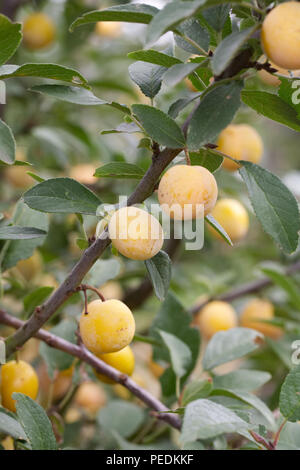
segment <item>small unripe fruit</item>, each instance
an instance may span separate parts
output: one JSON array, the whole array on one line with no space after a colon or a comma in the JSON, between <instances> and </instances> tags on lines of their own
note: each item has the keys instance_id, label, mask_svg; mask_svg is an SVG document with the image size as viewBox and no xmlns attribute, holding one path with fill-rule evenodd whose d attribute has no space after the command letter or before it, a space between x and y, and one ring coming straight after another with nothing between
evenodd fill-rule
<instances>
[{"instance_id":1,"label":"small unripe fruit","mask_svg":"<svg viewBox=\"0 0 300 470\"><path fill-rule=\"evenodd\" d=\"M197 315L195 319L195 323L199 326L201 332L205 337L209 339L216 333L223 330L228 330L237 326L237 316L235 311L229 303L221 301L210 301L207 305L203 307Z\"/></svg>"},{"instance_id":2,"label":"small unripe fruit","mask_svg":"<svg viewBox=\"0 0 300 470\"><path fill-rule=\"evenodd\" d=\"M242 326L245 327L254 329L260 332L266 336L276 339L283 335L283 331L281 328L274 325L262 322L265 320L274 320L274 307L272 303L266 300L254 299L247 304L241 315L240 321Z\"/></svg>"},{"instance_id":3,"label":"small unripe fruit","mask_svg":"<svg viewBox=\"0 0 300 470\"><path fill-rule=\"evenodd\" d=\"M20 260L17 264L16 267L18 270L22 275L25 280L29 282L33 280L37 275L41 273L43 265L42 257L38 251L35 251L33 255L29 258L24 260Z\"/></svg>"},{"instance_id":4,"label":"small unripe fruit","mask_svg":"<svg viewBox=\"0 0 300 470\"><path fill-rule=\"evenodd\" d=\"M135 364L135 360L134 355L130 346L126 346L125 348L117 352L106 354L98 355L99 358L107 364L113 367L123 374L128 375L132 375L134 368ZM102 374L100 374L95 371L95 373L99 380L109 384L114 384L115 382Z\"/></svg>"},{"instance_id":5,"label":"small unripe fruit","mask_svg":"<svg viewBox=\"0 0 300 470\"><path fill-rule=\"evenodd\" d=\"M113 38L115 38L119 36L121 31L121 26L119 22L107 21L100 21L96 23L96 26L95 30L97 34L98 35L102 37Z\"/></svg>"},{"instance_id":6,"label":"small unripe fruit","mask_svg":"<svg viewBox=\"0 0 300 470\"><path fill-rule=\"evenodd\" d=\"M72 167L70 171L69 176L74 179L83 184L90 185L97 183L97 179L94 175L96 169L94 165L92 164L87 163L85 164L79 164Z\"/></svg>"},{"instance_id":7,"label":"small unripe fruit","mask_svg":"<svg viewBox=\"0 0 300 470\"><path fill-rule=\"evenodd\" d=\"M160 182L158 190L158 198L163 210L173 218L177 220L190 219L194 219L206 215L212 211L217 199L218 190L216 181L212 173L202 166L178 165L174 165L164 174Z\"/></svg>"},{"instance_id":8,"label":"small unripe fruit","mask_svg":"<svg viewBox=\"0 0 300 470\"><path fill-rule=\"evenodd\" d=\"M231 124L220 133L217 143L218 147L217 150L237 160L245 160L256 164L260 162L263 152L263 143L261 137L254 128L246 124ZM224 158L223 167L230 171L235 171L239 168L238 164L228 158Z\"/></svg>"},{"instance_id":9,"label":"small unripe fruit","mask_svg":"<svg viewBox=\"0 0 300 470\"><path fill-rule=\"evenodd\" d=\"M93 382L89 381L90 382L85 382L80 385L76 393L75 398L75 403L89 413L94 414L101 408L105 406L107 401L106 395L104 391L100 386Z\"/></svg>"},{"instance_id":10,"label":"small unripe fruit","mask_svg":"<svg viewBox=\"0 0 300 470\"><path fill-rule=\"evenodd\" d=\"M248 231L249 225L249 219L248 214L246 210L242 204L237 200L228 198L224 198L217 201L216 205L212 212L212 215L216 220L225 230L233 242L234 241L238 241L245 237ZM214 236L219 239L223 240L221 236L213 227L209 226L209 229Z\"/></svg>"},{"instance_id":11,"label":"small unripe fruit","mask_svg":"<svg viewBox=\"0 0 300 470\"><path fill-rule=\"evenodd\" d=\"M113 246L123 255L128 258L136 260L145 260L151 258L157 254L162 247L164 239L162 228L158 220L146 211L136 207L124 207L116 211L110 219L108 227L109 235L112 241Z\"/></svg>"},{"instance_id":12,"label":"small unripe fruit","mask_svg":"<svg viewBox=\"0 0 300 470\"><path fill-rule=\"evenodd\" d=\"M263 23L261 35L262 46L266 55L278 66L290 70L295 70L300 68L300 57L299 53L300 45L300 3L295 1L282 3L274 8L266 17Z\"/></svg>"},{"instance_id":13,"label":"small unripe fruit","mask_svg":"<svg viewBox=\"0 0 300 470\"><path fill-rule=\"evenodd\" d=\"M108 300L103 302L99 299L89 303L87 308L88 314L82 313L80 320L80 333L84 344L90 351L97 355L115 352L119 351L129 344L132 340L135 332L135 321L131 311L124 303L118 300Z\"/></svg>"},{"instance_id":14,"label":"small unripe fruit","mask_svg":"<svg viewBox=\"0 0 300 470\"><path fill-rule=\"evenodd\" d=\"M16 401L12 398L12 394L16 392L22 393L28 396L34 400L36 399L38 392L38 378L36 373L30 364L23 361L17 362L13 360L8 362L1 367L1 389L2 405L11 411L16 412Z\"/></svg>"},{"instance_id":15,"label":"small unripe fruit","mask_svg":"<svg viewBox=\"0 0 300 470\"><path fill-rule=\"evenodd\" d=\"M23 37L24 43L26 47L33 50L37 50L42 49L52 44L54 40L56 32L55 26L52 20L46 14L42 13L35 13L26 18L23 27Z\"/></svg>"}]
</instances>

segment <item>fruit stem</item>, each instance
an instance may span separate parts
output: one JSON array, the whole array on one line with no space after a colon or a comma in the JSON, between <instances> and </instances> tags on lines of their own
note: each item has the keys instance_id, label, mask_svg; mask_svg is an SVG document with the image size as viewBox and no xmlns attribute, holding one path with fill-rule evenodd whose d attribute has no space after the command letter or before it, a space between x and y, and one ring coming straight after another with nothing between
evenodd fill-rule
<instances>
[{"instance_id":1,"label":"fruit stem","mask_svg":"<svg viewBox=\"0 0 300 470\"><path fill-rule=\"evenodd\" d=\"M284 419L284 420L281 424L275 435L273 443L274 448L276 448L281 432L283 429L283 428L287 422L287 419Z\"/></svg>"},{"instance_id":2,"label":"fruit stem","mask_svg":"<svg viewBox=\"0 0 300 470\"><path fill-rule=\"evenodd\" d=\"M190 166L191 164L191 162L188 150L185 146L184 151L186 160L186 164Z\"/></svg>"}]
</instances>

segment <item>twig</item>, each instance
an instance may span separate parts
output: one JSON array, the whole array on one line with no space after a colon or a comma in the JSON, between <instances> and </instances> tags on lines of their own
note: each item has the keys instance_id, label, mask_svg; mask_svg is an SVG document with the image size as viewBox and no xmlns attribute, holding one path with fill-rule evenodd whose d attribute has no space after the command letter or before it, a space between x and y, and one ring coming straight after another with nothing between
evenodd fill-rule
<instances>
[{"instance_id":1,"label":"twig","mask_svg":"<svg viewBox=\"0 0 300 470\"><path fill-rule=\"evenodd\" d=\"M15 334L6 339L6 350L8 356L12 354L18 346L21 346L41 328L56 311L72 294L75 288L80 284L87 273L109 245L110 241L107 234L107 229L105 229L98 239L88 248L85 251L82 256L65 280L51 296L46 301L41 307L40 313L35 312L27 322L23 324ZM141 203L151 195L160 176L164 170L170 163L182 150L182 148L176 149L165 148L156 157L152 159L152 163L142 179L128 200L128 205ZM252 47L244 50L234 59L220 76L215 77L215 81L220 79L233 77L240 71L248 66L252 53ZM195 111L194 109L190 114L183 125L182 129L185 135L190 122Z\"/></svg>"},{"instance_id":2,"label":"twig","mask_svg":"<svg viewBox=\"0 0 300 470\"><path fill-rule=\"evenodd\" d=\"M269 278L266 277L259 280L244 284L226 293L216 297L212 297L194 306L190 310L190 314L197 314L206 304L212 300L218 300L230 302L245 295L252 294L272 285L273 281ZM297 262L288 267L285 271L285 275L291 275L300 270L300 261Z\"/></svg>"},{"instance_id":3,"label":"twig","mask_svg":"<svg viewBox=\"0 0 300 470\"><path fill-rule=\"evenodd\" d=\"M251 435L254 439L256 442L264 447L268 450L275 450L273 444L267 441L261 436L255 432L253 431L249 431Z\"/></svg>"},{"instance_id":4,"label":"twig","mask_svg":"<svg viewBox=\"0 0 300 470\"><path fill-rule=\"evenodd\" d=\"M274 448L276 448L278 443L281 432L286 424L287 423L287 419L284 419L276 433L274 439L273 444Z\"/></svg>"},{"instance_id":5,"label":"twig","mask_svg":"<svg viewBox=\"0 0 300 470\"><path fill-rule=\"evenodd\" d=\"M108 377L114 381L122 385L132 392L135 396L142 400L148 407L158 412L157 417L177 429L181 429L181 419L175 414L169 413L170 410L161 402L154 397L146 390L141 387L135 382L127 376L121 373L98 358L86 349L84 345L78 346L52 334L45 330L41 329L33 335L44 342L49 346L65 352L87 363L97 370L97 372L102 374ZM24 326L25 322L10 315L0 309L0 322L14 328L19 328Z\"/></svg>"}]
</instances>

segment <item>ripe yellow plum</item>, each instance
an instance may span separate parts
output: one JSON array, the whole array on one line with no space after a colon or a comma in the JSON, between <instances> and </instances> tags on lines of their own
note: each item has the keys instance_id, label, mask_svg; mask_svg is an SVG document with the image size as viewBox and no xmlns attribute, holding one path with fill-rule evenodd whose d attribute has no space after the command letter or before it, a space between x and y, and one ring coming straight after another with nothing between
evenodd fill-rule
<instances>
[{"instance_id":1,"label":"ripe yellow plum","mask_svg":"<svg viewBox=\"0 0 300 470\"><path fill-rule=\"evenodd\" d=\"M97 34L98 35L102 37L113 38L120 36L121 30L121 26L120 22L108 21L100 21L96 23L96 27L95 30Z\"/></svg>"},{"instance_id":2,"label":"ripe yellow plum","mask_svg":"<svg viewBox=\"0 0 300 470\"><path fill-rule=\"evenodd\" d=\"M107 397L105 391L97 384L91 381L88 381L81 384L78 389L75 395L74 400L77 405L82 408L89 413L93 414L97 412L101 408L105 406L107 401Z\"/></svg>"},{"instance_id":3,"label":"ripe yellow plum","mask_svg":"<svg viewBox=\"0 0 300 470\"><path fill-rule=\"evenodd\" d=\"M263 151L263 143L261 137L254 128L246 124L231 124L220 133L217 143L218 147L217 150L237 160L245 160L254 163L259 163L262 157ZM239 168L238 164L228 158L224 158L223 167L230 171L235 171Z\"/></svg>"},{"instance_id":4,"label":"ripe yellow plum","mask_svg":"<svg viewBox=\"0 0 300 470\"><path fill-rule=\"evenodd\" d=\"M129 344L132 340L135 332L135 321L131 311L123 302L115 299L108 300L103 302L97 299L88 304L88 314L82 313L80 320L80 331L83 342L88 349L95 354L105 354L119 351Z\"/></svg>"},{"instance_id":5,"label":"ripe yellow plum","mask_svg":"<svg viewBox=\"0 0 300 470\"><path fill-rule=\"evenodd\" d=\"M245 237L248 231L249 225L249 217L247 212L244 206L237 200L229 198L225 198L217 201L216 205L212 212L212 215L216 220L225 230L233 242L234 241L238 241ZM224 240L215 229L211 226L209 226L209 229L214 236L219 239Z\"/></svg>"},{"instance_id":6,"label":"ripe yellow plum","mask_svg":"<svg viewBox=\"0 0 300 470\"><path fill-rule=\"evenodd\" d=\"M26 281L32 281L37 275L41 273L43 267L43 263L42 258L39 252L35 251L33 255L29 258L24 260L20 260L17 264L16 267Z\"/></svg>"},{"instance_id":7,"label":"ripe yellow plum","mask_svg":"<svg viewBox=\"0 0 300 470\"><path fill-rule=\"evenodd\" d=\"M72 167L70 171L69 176L74 179L83 184L90 185L97 183L97 179L94 175L96 168L93 164L87 163L85 164L78 164Z\"/></svg>"},{"instance_id":8,"label":"ripe yellow plum","mask_svg":"<svg viewBox=\"0 0 300 470\"><path fill-rule=\"evenodd\" d=\"M30 15L25 19L23 26L23 38L25 46L29 49L33 50L37 50L42 49L52 44L55 38L56 33L56 29L54 23L51 18L47 15L41 12L37 12Z\"/></svg>"},{"instance_id":9,"label":"ripe yellow plum","mask_svg":"<svg viewBox=\"0 0 300 470\"><path fill-rule=\"evenodd\" d=\"M254 299L248 303L242 312L240 320L241 326L254 329L260 332L266 336L276 339L283 335L283 331L281 328L271 324L265 323L264 324L264 320L274 320L274 305L267 300L259 299Z\"/></svg>"},{"instance_id":10,"label":"ripe yellow plum","mask_svg":"<svg viewBox=\"0 0 300 470\"><path fill-rule=\"evenodd\" d=\"M16 361L12 360L3 365L1 369L1 389L2 405L11 411L16 411L16 403L12 396L15 392L23 393L34 400L37 398L39 384L37 374L30 364L24 361Z\"/></svg>"},{"instance_id":11,"label":"ripe yellow plum","mask_svg":"<svg viewBox=\"0 0 300 470\"><path fill-rule=\"evenodd\" d=\"M107 364L113 367L122 373L129 376L133 374L135 364L135 360L133 352L130 346L126 346L125 348L117 352L99 355L98 354L99 359L103 360ZM115 382L109 378L95 371L96 376L103 382L110 384L114 384Z\"/></svg>"},{"instance_id":12,"label":"ripe yellow plum","mask_svg":"<svg viewBox=\"0 0 300 470\"><path fill-rule=\"evenodd\" d=\"M228 330L237 326L237 315L234 309L229 303L221 301L211 301L205 306L200 310L195 319L195 323L199 326L201 332L205 337L209 339L216 333L223 330Z\"/></svg>"},{"instance_id":13,"label":"ripe yellow plum","mask_svg":"<svg viewBox=\"0 0 300 470\"><path fill-rule=\"evenodd\" d=\"M300 57L299 53L300 43L300 3L295 1L291 1L282 3L274 8L266 17L263 23L261 35L261 40L263 49L267 57L276 65L285 69L292 70L300 69Z\"/></svg>"},{"instance_id":14,"label":"ripe yellow plum","mask_svg":"<svg viewBox=\"0 0 300 470\"><path fill-rule=\"evenodd\" d=\"M145 260L151 258L157 254L162 247L164 239L162 228L158 220L146 211L136 207L124 207L116 211L110 219L108 227L109 235L112 241L113 246L123 255L128 258L136 260Z\"/></svg>"},{"instance_id":15,"label":"ripe yellow plum","mask_svg":"<svg viewBox=\"0 0 300 470\"><path fill-rule=\"evenodd\" d=\"M211 212L217 200L218 190L216 181L212 173L202 166L179 165L175 165L167 170L161 179L158 190L158 198L163 210L172 218L177 220L188 219L194 219L206 215Z\"/></svg>"},{"instance_id":16,"label":"ripe yellow plum","mask_svg":"<svg viewBox=\"0 0 300 470\"><path fill-rule=\"evenodd\" d=\"M106 300L113 299L121 300L123 297L123 291L122 287L120 283L116 281L108 281L103 285L99 287L99 290Z\"/></svg>"}]
</instances>

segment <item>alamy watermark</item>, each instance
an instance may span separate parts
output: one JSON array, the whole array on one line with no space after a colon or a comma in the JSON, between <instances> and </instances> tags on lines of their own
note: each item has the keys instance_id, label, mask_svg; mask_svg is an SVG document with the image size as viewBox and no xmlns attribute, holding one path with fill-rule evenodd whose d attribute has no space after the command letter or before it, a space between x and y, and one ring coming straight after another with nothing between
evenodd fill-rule
<instances>
[{"instance_id":1,"label":"alamy watermark","mask_svg":"<svg viewBox=\"0 0 300 470\"><path fill-rule=\"evenodd\" d=\"M293 365L297 365L300 364L300 340L296 340L291 344L291 348L295 351L292 353L291 360L291 361Z\"/></svg>"},{"instance_id":2,"label":"alamy watermark","mask_svg":"<svg viewBox=\"0 0 300 470\"><path fill-rule=\"evenodd\" d=\"M295 105L299 105L300 103L300 80L294 80L292 83L292 89L296 89L295 90L292 94L292 103Z\"/></svg>"},{"instance_id":3,"label":"alamy watermark","mask_svg":"<svg viewBox=\"0 0 300 470\"><path fill-rule=\"evenodd\" d=\"M110 222L109 229L114 238L124 239L128 238L135 238L156 240L161 237L160 228L156 220L160 222L163 230L164 239L180 239L185 240L185 246L186 250L199 250L203 247L204 241L204 208L203 204L186 204L183 206L176 204L169 206L165 204L152 203L148 207L144 206L131 206L129 218L122 216L122 212ZM112 213L119 209L128 205L128 200L127 196L120 196L118 204L114 205L106 204L101 204L98 208L96 215L103 218L98 224L96 232L97 237L104 239L109 236L107 232L103 230L109 221ZM140 207L155 218L149 217L148 222L144 219L139 211Z\"/></svg>"},{"instance_id":4,"label":"alamy watermark","mask_svg":"<svg viewBox=\"0 0 300 470\"><path fill-rule=\"evenodd\" d=\"M0 104L6 104L6 85L4 81L0 81Z\"/></svg>"}]
</instances>

